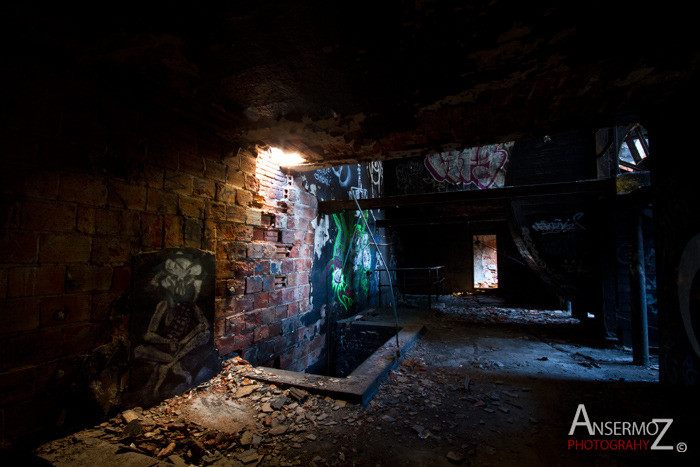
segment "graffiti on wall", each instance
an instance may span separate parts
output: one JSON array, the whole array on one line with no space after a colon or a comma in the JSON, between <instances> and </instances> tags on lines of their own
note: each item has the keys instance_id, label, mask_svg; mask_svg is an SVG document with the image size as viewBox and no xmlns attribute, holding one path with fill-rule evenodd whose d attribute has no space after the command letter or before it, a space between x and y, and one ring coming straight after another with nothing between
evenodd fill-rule
<instances>
[{"instance_id":1,"label":"graffiti on wall","mask_svg":"<svg viewBox=\"0 0 700 467\"><path fill-rule=\"evenodd\" d=\"M541 234L552 234L570 232L578 230L585 230L585 227L580 222L584 215L581 211L568 218L563 220L558 218L554 219L543 219L532 223L531 229Z\"/></svg>"},{"instance_id":2,"label":"graffiti on wall","mask_svg":"<svg viewBox=\"0 0 700 467\"><path fill-rule=\"evenodd\" d=\"M409 194L425 192L442 192L447 190L448 184L445 182L441 182L435 179L427 173L424 163L420 160L407 160L399 162L396 166L396 186L397 194Z\"/></svg>"},{"instance_id":3,"label":"graffiti on wall","mask_svg":"<svg viewBox=\"0 0 700 467\"><path fill-rule=\"evenodd\" d=\"M347 312L358 297L367 298L371 292L371 275L374 256L371 251L369 234L358 215L354 222L348 222L343 214L331 214L336 228L336 235L333 248L333 256L326 266L324 275L329 277L332 291L335 298Z\"/></svg>"},{"instance_id":4,"label":"graffiti on wall","mask_svg":"<svg viewBox=\"0 0 700 467\"><path fill-rule=\"evenodd\" d=\"M212 329L214 301L213 285L215 272L213 254L193 249L167 249L156 252L139 255L134 260L135 303L139 304L132 317L131 336L133 344L132 386L138 388L145 400L155 401L185 390L208 379L219 371L218 354L214 346Z\"/></svg>"},{"instance_id":5,"label":"graffiti on wall","mask_svg":"<svg viewBox=\"0 0 700 467\"><path fill-rule=\"evenodd\" d=\"M369 163L368 167L370 179L374 195L376 196L381 194L381 188L383 180L383 165L381 161L373 161Z\"/></svg>"},{"instance_id":6,"label":"graffiti on wall","mask_svg":"<svg viewBox=\"0 0 700 467\"><path fill-rule=\"evenodd\" d=\"M474 185L480 189L504 186L505 176L504 170L513 142L509 143L477 147L459 151L452 151L427 155L424 160L425 167L433 178L438 181L454 184Z\"/></svg>"}]
</instances>

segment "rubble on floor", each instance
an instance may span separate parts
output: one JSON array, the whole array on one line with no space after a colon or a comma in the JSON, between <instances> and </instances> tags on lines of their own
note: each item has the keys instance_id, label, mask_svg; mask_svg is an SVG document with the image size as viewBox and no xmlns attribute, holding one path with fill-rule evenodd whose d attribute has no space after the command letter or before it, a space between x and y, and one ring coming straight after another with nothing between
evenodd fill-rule
<instances>
[{"instance_id":1,"label":"rubble on floor","mask_svg":"<svg viewBox=\"0 0 700 467\"><path fill-rule=\"evenodd\" d=\"M52 465L149 466L159 465L228 466L366 465L377 466L409 465L414 466L507 465L515 459L526 465L588 465L591 457L573 456L566 449L566 436L577 404L584 403L593 410L623 419L634 413L646 419L659 415L660 387L648 384L655 379L651 370L596 357L603 351L572 342L557 343L526 333L519 325L483 326L462 315L431 312L424 315L429 327L427 334L406 356L401 366L391 372L367 407L304 391L295 387L284 388L255 379L266 372L238 358L225 361L221 373L208 382L150 408L132 408L103 423L39 447L37 454ZM494 315L485 305L474 311L476 317Z\"/></svg>"},{"instance_id":2,"label":"rubble on floor","mask_svg":"<svg viewBox=\"0 0 700 467\"><path fill-rule=\"evenodd\" d=\"M421 440L444 447L438 453L450 464L459 463L477 448L474 443L464 443L465 437L454 430L467 416L454 414L447 419L434 414L451 407L444 398L458 395L462 402L491 414L496 410L505 413L517 407L518 395L493 392L482 394L474 392L471 386L448 371L430 371L431 378L426 379L427 365L422 360L410 359L392 373L368 407L313 394L295 387L284 389L251 378L258 370L239 358L225 362L223 371L210 381L149 409L133 408L99 425L41 446L35 453L56 466L73 465L80 443L92 447L99 439L103 450L109 445L116 445L119 449L109 449L107 455L114 456L123 453L147 455L152 463L131 461L137 465L153 465L157 464L233 466L271 465L288 466L303 465L344 465L362 463L359 459L368 455L357 438L371 432L376 436L390 436L409 443Z\"/></svg>"}]
</instances>

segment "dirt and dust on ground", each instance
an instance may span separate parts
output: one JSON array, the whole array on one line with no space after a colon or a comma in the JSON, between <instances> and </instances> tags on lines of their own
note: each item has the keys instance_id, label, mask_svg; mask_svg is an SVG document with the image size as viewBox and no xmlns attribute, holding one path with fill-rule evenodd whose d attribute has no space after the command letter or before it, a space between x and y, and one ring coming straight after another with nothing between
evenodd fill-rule
<instances>
[{"instance_id":1,"label":"dirt and dust on ground","mask_svg":"<svg viewBox=\"0 0 700 467\"><path fill-rule=\"evenodd\" d=\"M429 331L381 385L367 407L306 392L297 388L281 388L254 379L264 369L252 367L240 359L228 360L219 376L184 394L147 409L133 408L103 423L39 447L35 454L48 465L134 465L295 466L352 465L385 466L511 465L624 465L691 464L697 462L700 445L694 425L698 407L658 383L658 363L655 357L649 369L632 365L630 349L605 343L596 346L565 311L511 309L483 303L445 299L432 311L406 308L400 311L402 321L423 321ZM674 419L660 444L674 449L658 451L648 449L657 436L590 435L582 425L569 435L576 412L582 403L591 422L634 422L641 425L655 419ZM358 319L382 320L381 313L372 313ZM585 448L596 439L598 448ZM687 452L680 452L681 442L686 444Z\"/></svg>"}]
</instances>

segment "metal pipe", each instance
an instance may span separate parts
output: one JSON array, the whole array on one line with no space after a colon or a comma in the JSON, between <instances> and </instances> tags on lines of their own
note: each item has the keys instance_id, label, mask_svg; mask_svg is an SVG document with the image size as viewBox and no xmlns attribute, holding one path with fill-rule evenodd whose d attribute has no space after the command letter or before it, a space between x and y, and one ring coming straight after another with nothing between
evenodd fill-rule
<instances>
[{"instance_id":1,"label":"metal pipe","mask_svg":"<svg viewBox=\"0 0 700 467\"><path fill-rule=\"evenodd\" d=\"M631 229L630 236L631 255L629 267L630 271L631 306L631 321L633 336L633 363L637 365L649 366L649 360L648 323L647 318L646 284L645 274L642 208L634 207L631 213L632 218L630 224Z\"/></svg>"}]
</instances>

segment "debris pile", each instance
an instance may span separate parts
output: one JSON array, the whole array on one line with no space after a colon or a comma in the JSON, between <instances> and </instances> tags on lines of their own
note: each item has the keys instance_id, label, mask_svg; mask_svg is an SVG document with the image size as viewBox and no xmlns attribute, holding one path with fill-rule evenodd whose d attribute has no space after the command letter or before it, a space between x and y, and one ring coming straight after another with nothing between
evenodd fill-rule
<instances>
[{"instance_id":1,"label":"debris pile","mask_svg":"<svg viewBox=\"0 0 700 467\"><path fill-rule=\"evenodd\" d=\"M238 357L224 362L224 370L211 380L181 395L167 400L156 406L146 409L137 407L127 410L107 421L76 436L46 444L36 452L49 460L51 453L86 436L119 445L123 448L178 465L231 465L231 461L244 465L256 465L263 461L267 465L302 465L301 455L293 456L294 450L302 447L302 443L316 440L318 436L312 433L314 427L337 425L338 420L328 414L348 406L345 402L311 394L299 388L280 389L274 385L256 381L249 376L262 372ZM339 419L348 423L355 422L357 416L347 416Z\"/></svg>"}]
</instances>

